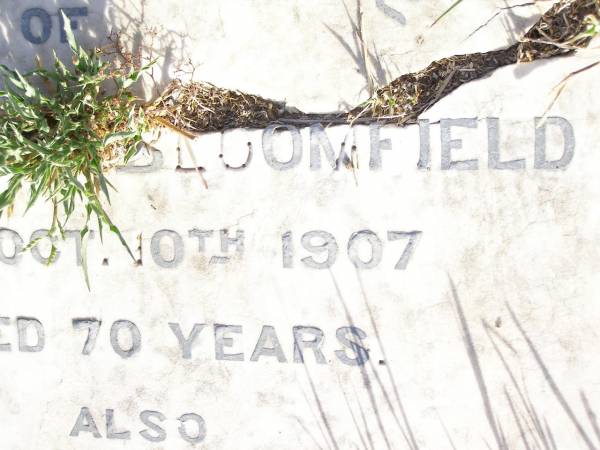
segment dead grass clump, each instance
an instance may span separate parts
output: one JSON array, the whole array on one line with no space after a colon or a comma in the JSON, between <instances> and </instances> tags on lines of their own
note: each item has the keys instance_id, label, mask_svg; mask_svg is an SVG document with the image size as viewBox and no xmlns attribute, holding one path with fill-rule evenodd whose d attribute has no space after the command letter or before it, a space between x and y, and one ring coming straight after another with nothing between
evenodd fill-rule
<instances>
[{"instance_id":1,"label":"dead grass clump","mask_svg":"<svg viewBox=\"0 0 600 450\"><path fill-rule=\"evenodd\" d=\"M507 48L489 52L454 56L435 61L423 70L403 75L380 89L368 100L346 113L324 115L304 114L297 110L287 109L283 103L236 91L216 87L211 84L195 82L184 84L177 80L171 83L163 95L146 110L151 121L187 133L219 131L231 128L262 128L275 121L303 124L319 121L327 123L361 123L373 121L403 125L414 123L421 114L441 99L464 84L483 77L496 69L507 65L566 54L587 46L600 29L600 0L561 0L551 7L525 35L521 41Z\"/></svg>"},{"instance_id":2,"label":"dead grass clump","mask_svg":"<svg viewBox=\"0 0 600 450\"><path fill-rule=\"evenodd\" d=\"M518 57L519 62L530 62L537 59L547 58L568 53L587 46L594 35L588 32L591 24L600 19L600 0L562 0L551 7L531 29L527 32L519 46Z\"/></svg>"},{"instance_id":3,"label":"dead grass clump","mask_svg":"<svg viewBox=\"0 0 600 450\"><path fill-rule=\"evenodd\" d=\"M499 67L515 63L517 59L517 44L507 49L489 52L455 56L435 61L422 71L406 74L396 79L384 87L379 89L371 99L349 112L348 119L352 121L361 118L373 118L395 123L402 125L415 122L420 114L461 85L484 76Z\"/></svg>"},{"instance_id":4,"label":"dead grass clump","mask_svg":"<svg viewBox=\"0 0 600 450\"><path fill-rule=\"evenodd\" d=\"M587 46L594 35L596 25L600 17L600 0L562 0L554 5L528 32L521 42L502 50L449 57L434 62L422 71L401 76L377 91L373 97L349 112L348 118L351 122L363 118L370 118L384 122L392 122L402 125L415 122L420 115L439 100L457 88L464 84L482 77L500 67L519 62L526 62L565 54Z\"/></svg>"},{"instance_id":5,"label":"dead grass clump","mask_svg":"<svg viewBox=\"0 0 600 450\"><path fill-rule=\"evenodd\" d=\"M154 120L161 124L174 127L185 132L208 132L234 128L262 128L281 117L285 109L284 103L272 101L261 97L237 91L220 88L205 82L196 82L184 83L174 80L165 91L146 111L150 121Z\"/></svg>"}]
</instances>

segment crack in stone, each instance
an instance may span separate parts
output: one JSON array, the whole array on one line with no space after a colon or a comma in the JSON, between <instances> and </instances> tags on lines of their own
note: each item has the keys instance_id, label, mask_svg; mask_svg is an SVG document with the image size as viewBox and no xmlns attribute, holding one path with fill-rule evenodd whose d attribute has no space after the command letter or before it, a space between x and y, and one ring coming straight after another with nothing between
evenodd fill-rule
<instances>
[{"instance_id":1,"label":"crack in stone","mask_svg":"<svg viewBox=\"0 0 600 450\"><path fill-rule=\"evenodd\" d=\"M481 78L504 66L565 55L588 46L592 38L591 34L586 32L588 26L587 17L592 16L600 20L600 0L560 0L551 7L529 30L520 41L503 49L486 52L452 56L434 61L423 70L402 75L380 89L368 100L349 111L326 114L304 113L294 108L286 107L284 103L200 83L183 84L176 80L163 96L147 109L149 117L157 117L183 132L197 132L220 131L231 128L263 128L273 123L307 126L315 123L330 124L384 123L402 126L415 123L421 114L462 85ZM503 10L529 5L524 3L501 9ZM193 108L189 105L201 105L201 108Z\"/></svg>"}]
</instances>

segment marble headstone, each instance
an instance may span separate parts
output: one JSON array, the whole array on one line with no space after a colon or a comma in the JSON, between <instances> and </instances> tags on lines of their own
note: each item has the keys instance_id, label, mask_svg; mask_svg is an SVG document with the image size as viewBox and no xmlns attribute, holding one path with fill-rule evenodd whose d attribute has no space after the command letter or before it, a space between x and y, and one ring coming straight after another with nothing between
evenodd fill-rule
<instances>
[{"instance_id":1,"label":"marble headstone","mask_svg":"<svg viewBox=\"0 0 600 450\"><path fill-rule=\"evenodd\" d=\"M113 235L94 233L87 250L91 288L87 290L80 265L82 213L76 214L54 264L46 266L50 242L44 239L28 253L19 250L50 226L49 205L38 205L24 215L25 196L20 198L13 214L0 220L0 449L392 449L592 449L600 446L596 416L600 403L598 340L600 272L600 179L598 69L582 73L566 88L544 118L554 87L569 73L591 63L590 53L505 68L459 89L425 113L418 124L402 128L378 125L297 127L276 125L260 130L233 130L187 139L165 130L147 137L153 144L130 165L109 175L116 189L108 210L138 259L134 263ZM0 62L28 70L36 53L49 62L52 49L66 56L59 17L61 8L70 14L78 39L90 46L104 44L109 33L121 31L126 42L160 58L152 80L145 79L145 95L151 96L177 74L278 99L307 111L332 111L368 98L361 46L356 42L357 6L353 1L94 0L90 1L0 0ZM370 66L381 84L443 56L499 48L518 38L552 2L509 8L521 2L486 1L468 14L455 13L431 29L430 24L450 5L450 1L362 0L362 32L372 54Z\"/></svg>"}]
</instances>

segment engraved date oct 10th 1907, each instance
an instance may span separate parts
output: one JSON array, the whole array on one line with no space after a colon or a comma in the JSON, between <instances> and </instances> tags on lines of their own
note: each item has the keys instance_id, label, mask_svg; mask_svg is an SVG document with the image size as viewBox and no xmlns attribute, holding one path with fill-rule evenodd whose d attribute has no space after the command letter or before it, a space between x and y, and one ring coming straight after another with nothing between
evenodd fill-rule
<instances>
[{"instance_id":1,"label":"engraved date oct 10th 1907","mask_svg":"<svg viewBox=\"0 0 600 450\"><path fill-rule=\"evenodd\" d=\"M189 252L197 252L205 256L209 264L225 264L234 258L241 259L244 255L246 234L244 230L206 230L195 228L188 231L187 241L178 231L163 229L153 234L149 240L149 254L154 264L160 268L171 269L179 267ZM345 252L348 260L359 270L366 270L378 267L382 262L385 248L395 241L403 241L398 246L398 255L393 266L394 270L406 270L408 265L423 234L421 231L387 231L385 241L375 231L364 229L351 234L347 240ZM287 269L298 267L321 270L331 268L340 258L340 241L330 232L323 230L313 230L300 234L298 239L293 231L285 231L281 236L281 248L282 268ZM26 241L19 232L8 228L0 228L0 265L18 265L25 255ZM80 266L82 262L82 238L79 230L65 230L65 242L56 243L58 250L53 256L54 263L59 260L67 245L74 245L74 263ZM43 250L43 240L49 240L48 230L41 229L33 232L29 238L31 257L40 264L49 264L49 248ZM147 253L143 249L142 233L138 234L140 255ZM94 239L97 234L93 231L87 234L87 239ZM296 250L296 243L301 249Z\"/></svg>"}]
</instances>

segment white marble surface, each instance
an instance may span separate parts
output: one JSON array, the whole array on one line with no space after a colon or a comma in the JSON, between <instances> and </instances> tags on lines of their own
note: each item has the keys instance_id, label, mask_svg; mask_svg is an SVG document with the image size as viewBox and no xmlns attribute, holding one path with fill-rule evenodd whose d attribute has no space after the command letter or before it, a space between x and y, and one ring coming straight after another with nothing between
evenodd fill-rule
<instances>
[{"instance_id":1,"label":"white marble surface","mask_svg":"<svg viewBox=\"0 0 600 450\"><path fill-rule=\"evenodd\" d=\"M526 449L519 426L531 447L555 441L558 449L585 449L600 445L585 408L599 409L597 342L600 228L596 210L600 197L598 138L597 70L585 73L569 85L549 114L566 119L574 129L574 158L562 171L534 169L535 117L544 114L551 88L571 71L591 62L584 55L501 69L492 76L459 89L423 116L431 122L431 170L419 170L419 127L380 129L381 139L391 139L392 150L382 150L382 170L370 170L369 127L331 127L326 131L336 153L344 138L357 149L358 169L310 170L310 130L301 130L303 154L297 166L283 172L272 169L263 157L263 130L237 130L185 142L165 132L155 146L162 152L164 165L150 174L114 173L111 178L118 190L109 211L136 253L140 234L142 265L135 266L112 235L90 241L89 256L92 291L88 293L76 261L74 240L60 243L61 254L54 266L44 267L28 252L14 266L0 262L2 293L0 304L0 344L11 344L0 355L0 449L240 449L375 448L464 449L501 448L494 435L504 434L509 449ZM351 37L341 2L295 2L195 3L195 17L178 2L172 8L150 1L146 19L189 31L200 78L278 98L284 97L302 108L327 110L363 97L364 80L354 69L354 61L324 28L323 21ZM400 71L424 66L432 57L502 45L506 38L499 23L482 30L479 38L460 44L467 33L495 11L493 1L474 17L452 16L439 29L427 30L423 51L415 53L415 37L450 2L388 1L406 17L407 25L399 26L372 2L364 2L365 20L385 54L412 52L410 59L397 58ZM463 140L464 150L453 150L453 159L479 159L478 171L441 170L440 118L477 118L477 129L452 129L452 138ZM311 230L326 230L336 237L340 254L330 270L310 269L300 260L310 255L300 244L302 234ZM369 228L383 243L382 263L370 270L357 270L348 259L347 246L351 233ZM335 330L352 325L365 331L370 360L362 367L345 365L335 352L343 348ZM183 243L182 260L173 268L160 268L152 254L152 239L159 230L176 231ZM323 365L307 350L304 364L294 362L294 326L317 327L324 332ZM42 204L23 217L22 201L11 218L0 218L0 226L17 231L26 241L34 230L49 226L48 209ZM124 359L111 347L110 328L118 320L132 320L141 332L141 349ZM502 160L525 158L525 170L488 170L487 122L499 117ZM19 352L18 317L36 318L44 325L45 345L41 352ZM214 324L241 325L229 353L243 353L243 361L218 360ZM263 326L274 326L287 363L269 355L250 361ZM187 412L203 417L206 438L195 446L180 438L178 418ZM394 269L406 241L388 242L387 231L423 232L405 271ZM139 419L143 410L164 413L165 441L152 443L139 434L149 427ZM89 355L82 355L86 332L73 328L72 319L101 319L98 340ZM185 359L169 323L178 323L187 337L194 324L206 324L192 347L191 359ZM220 230L244 231L244 254L221 252ZM70 437L82 407L88 407L101 437L85 431ZM547 149L550 158L559 158L563 149L562 135L549 123ZM293 232L293 268L283 268L282 233ZM276 156L283 161L292 154L291 138L287 132L275 140ZM192 167L190 151L202 167L207 189L197 172L176 172L179 145L183 167ZM107 438L107 410L114 410L114 432L130 431L129 440ZM202 253L191 229L216 230ZM235 166L244 160L249 141L254 155L246 170L226 170L223 161ZM6 233L1 241L3 255L12 256L12 241ZM213 256L231 256L226 264L210 264ZM163 246L162 260L170 260L172 247ZM463 313L451 292L452 279ZM515 422L508 396L520 420ZM33 333L23 343L34 345ZM130 345L124 332L121 346ZM489 401L481 400L484 385ZM81 226L82 215L71 226Z\"/></svg>"}]
</instances>

